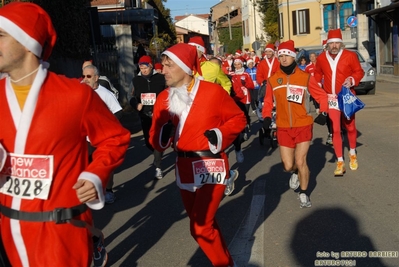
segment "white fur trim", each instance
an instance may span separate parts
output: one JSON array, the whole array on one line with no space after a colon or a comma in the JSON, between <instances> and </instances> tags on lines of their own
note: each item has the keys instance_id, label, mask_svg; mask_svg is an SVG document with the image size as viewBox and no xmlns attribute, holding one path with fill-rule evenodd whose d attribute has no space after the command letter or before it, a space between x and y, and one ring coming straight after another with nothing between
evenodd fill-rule
<instances>
[{"instance_id":1,"label":"white fur trim","mask_svg":"<svg viewBox=\"0 0 399 267\"><path fill-rule=\"evenodd\" d=\"M276 52L274 50L270 48L267 48L263 51L267 51Z\"/></svg>"},{"instance_id":2,"label":"white fur trim","mask_svg":"<svg viewBox=\"0 0 399 267\"><path fill-rule=\"evenodd\" d=\"M337 42L341 42L342 44L343 40L340 38L331 38L327 40L327 45L328 43Z\"/></svg>"},{"instance_id":3,"label":"white fur trim","mask_svg":"<svg viewBox=\"0 0 399 267\"><path fill-rule=\"evenodd\" d=\"M27 49L40 58L41 56L42 51L42 47L39 42L30 36L18 26L13 22L6 18L2 16L0 16L0 28L4 29L4 30L21 44L27 48Z\"/></svg>"},{"instance_id":4,"label":"white fur trim","mask_svg":"<svg viewBox=\"0 0 399 267\"><path fill-rule=\"evenodd\" d=\"M221 151L222 143L223 139L221 131L217 128L212 128L214 129L209 129L210 131L213 130L216 132L217 138L217 144L216 146L212 144L208 141L209 147L211 152L215 154L220 152Z\"/></svg>"},{"instance_id":5,"label":"white fur trim","mask_svg":"<svg viewBox=\"0 0 399 267\"><path fill-rule=\"evenodd\" d=\"M188 44L194 46L200 51L203 53L205 53L205 48L202 46L196 43L189 42Z\"/></svg>"},{"instance_id":6,"label":"white fur trim","mask_svg":"<svg viewBox=\"0 0 399 267\"><path fill-rule=\"evenodd\" d=\"M78 180L87 180L93 183L97 192L98 198L98 199L88 202L85 204L90 208L95 210L99 210L104 207L105 201L105 199L103 191L102 182L100 178L96 174L88 172L83 172L79 175Z\"/></svg>"},{"instance_id":7,"label":"white fur trim","mask_svg":"<svg viewBox=\"0 0 399 267\"><path fill-rule=\"evenodd\" d=\"M291 56L295 58L296 57L296 53L288 49L282 49L278 50L278 56L282 55L286 55Z\"/></svg>"},{"instance_id":8,"label":"white fur trim","mask_svg":"<svg viewBox=\"0 0 399 267\"><path fill-rule=\"evenodd\" d=\"M168 51L164 51L162 54L166 55L178 65L184 71L189 75L193 75L193 71L178 57L173 53L172 52L167 50Z\"/></svg>"}]
</instances>

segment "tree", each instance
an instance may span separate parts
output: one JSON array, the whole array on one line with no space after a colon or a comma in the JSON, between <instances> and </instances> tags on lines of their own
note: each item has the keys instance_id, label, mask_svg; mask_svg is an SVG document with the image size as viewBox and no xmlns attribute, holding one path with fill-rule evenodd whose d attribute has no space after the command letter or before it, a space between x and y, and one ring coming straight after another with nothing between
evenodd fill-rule
<instances>
[{"instance_id":1,"label":"tree","mask_svg":"<svg viewBox=\"0 0 399 267\"><path fill-rule=\"evenodd\" d=\"M158 28L158 36L153 36L157 42L157 46L161 45L162 49L163 49L171 45L176 43L176 33L175 28L173 24L172 19L170 16L170 9L166 9L163 4L163 2L167 2L167 0L147 0L148 3L158 10L159 14L159 19L157 24ZM150 49L155 49L154 40L151 41Z\"/></svg>"},{"instance_id":2,"label":"tree","mask_svg":"<svg viewBox=\"0 0 399 267\"><path fill-rule=\"evenodd\" d=\"M262 18L264 27L264 30L267 34L269 38L268 37L268 42L273 43L279 39L278 18L279 14L278 5L278 1L276 0L264 0L262 1L258 1L258 11L262 14L263 14Z\"/></svg>"},{"instance_id":3,"label":"tree","mask_svg":"<svg viewBox=\"0 0 399 267\"><path fill-rule=\"evenodd\" d=\"M243 40L242 36L243 36L241 23L239 23L231 25L232 36L232 40L230 40L230 35L229 28L225 26L223 27L218 27L217 31L218 31L219 40L224 46L225 52L230 54L234 54L235 51L243 46Z\"/></svg>"}]
</instances>

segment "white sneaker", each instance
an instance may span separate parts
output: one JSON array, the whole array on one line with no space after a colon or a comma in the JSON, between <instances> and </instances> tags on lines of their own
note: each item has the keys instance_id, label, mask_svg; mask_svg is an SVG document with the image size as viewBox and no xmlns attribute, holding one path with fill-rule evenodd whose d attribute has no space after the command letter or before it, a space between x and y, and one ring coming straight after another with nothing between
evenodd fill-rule
<instances>
[{"instance_id":1,"label":"white sneaker","mask_svg":"<svg viewBox=\"0 0 399 267\"><path fill-rule=\"evenodd\" d=\"M105 203L110 204L114 203L115 199L115 197L114 193L110 191L106 191L105 194Z\"/></svg>"},{"instance_id":2,"label":"white sneaker","mask_svg":"<svg viewBox=\"0 0 399 267\"><path fill-rule=\"evenodd\" d=\"M244 156L242 150L238 151L235 151L236 155L236 159L237 163L243 163L244 161Z\"/></svg>"},{"instance_id":3,"label":"white sneaker","mask_svg":"<svg viewBox=\"0 0 399 267\"><path fill-rule=\"evenodd\" d=\"M163 178L163 173L161 169L160 168L156 168L155 173L155 178L157 178L159 180Z\"/></svg>"},{"instance_id":4,"label":"white sneaker","mask_svg":"<svg viewBox=\"0 0 399 267\"><path fill-rule=\"evenodd\" d=\"M227 181L226 186L224 193L227 197L228 196L233 192L235 188L235 184L234 183L237 178L238 178L239 174L237 170L230 170L230 177Z\"/></svg>"},{"instance_id":5,"label":"white sneaker","mask_svg":"<svg viewBox=\"0 0 399 267\"><path fill-rule=\"evenodd\" d=\"M292 173L291 178L290 176L289 184L290 188L294 190L298 189L298 188L300 184L298 177L298 174L296 173Z\"/></svg>"},{"instance_id":6,"label":"white sneaker","mask_svg":"<svg viewBox=\"0 0 399 267\"><path fill-rule=\"evenodd\" d=\"M299 195L300 203L300 208L310 208L311 206L310 198L304 193L300 193Z\"/></svg>"}]
</instances>

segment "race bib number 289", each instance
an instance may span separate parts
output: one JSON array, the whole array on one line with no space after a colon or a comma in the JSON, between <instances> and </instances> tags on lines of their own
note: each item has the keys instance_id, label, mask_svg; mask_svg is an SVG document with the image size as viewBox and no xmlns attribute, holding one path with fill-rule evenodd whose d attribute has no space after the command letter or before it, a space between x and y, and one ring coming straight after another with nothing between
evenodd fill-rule
<instances>
[{"instance_id":1,"label":"race bib number 289","mask_svg":"<svg viewBox=\"0 0 399 267\"><path fill-rule=\"evenodd\" d=\"M223 159L205 159L201 160L192 162L194 178L195 185L198 186L206 184L225 184L226 171L225 164Z\"/></svg>"},{"instance_id":2,"label":"race bib number 289","mask_svg":"<svg viewBox=\"0 0 399 267\"><path fill-rule=\"evenodd\" d=\"M5 165L0 174L1 175L0 186L0 192L11 196L26 199L32 199L36 198L43 199L47 199L49 194L53 177L53 155L19 155L9 152Z\"/></svg>"}]
</instances>

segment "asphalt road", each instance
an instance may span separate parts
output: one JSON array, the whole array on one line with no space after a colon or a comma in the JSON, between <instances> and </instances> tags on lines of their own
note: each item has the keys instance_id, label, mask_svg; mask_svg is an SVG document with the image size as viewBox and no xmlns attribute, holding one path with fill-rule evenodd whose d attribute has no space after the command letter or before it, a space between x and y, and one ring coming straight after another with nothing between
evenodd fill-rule
<instances>
[{"instance_id":1,"label":"asphalt road","mask_svg":"<svg viewBox=\"0 0 399 267\"><path fill-rule=\"evenodd\" d=\"M236 188L232 195L223 199L217 215L218 221L230 250L238 266L264 267L285 266L337 266L337 259L342 266L399 266L399 184L398 180L399 166L399 84L378 81L376 95L359 95L360 99L367 105L357 115L359 169L355 171L348 170L342 178L334 177L335 160L332 147L325 145L327 134L326 127L315 125L313 142L308 155L312 208L300 209L297 194L288 187L289 174L283 172L278 149L272 149L269 144L260 145L257 135L253 134L243 145L245 162L241 164L236 163L234 151L229 149L232 168L238 168L240 175L236 183ZM163 158L164 179L157 181L153 177L152 155L146 147L137 123L127 123L133 134L124 164L117 169L115 176L115 188L117 200L113 204L105 206L102 210L93 212L96 226L103 229L109 260L107 266L178 267L182 266L207 267L211 265L190 235L189 222L184 210L177 187L174 182L174 153L169 149ZM260 126L253 115L252 133L256 133ZM126 122L136 120L138 116L126 115ZM345 147L344 156L349 152Z\"/></svg>"}]
</instances>

